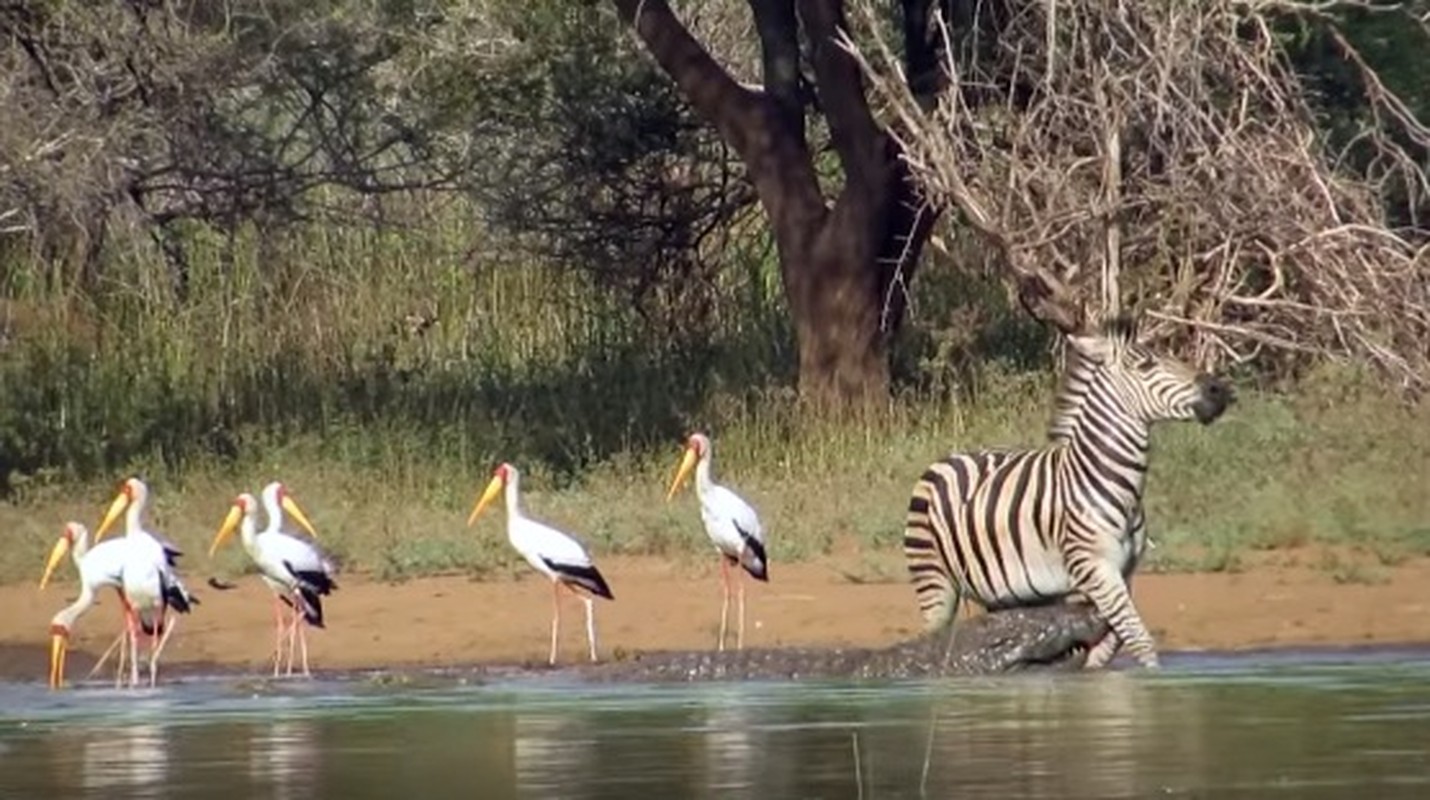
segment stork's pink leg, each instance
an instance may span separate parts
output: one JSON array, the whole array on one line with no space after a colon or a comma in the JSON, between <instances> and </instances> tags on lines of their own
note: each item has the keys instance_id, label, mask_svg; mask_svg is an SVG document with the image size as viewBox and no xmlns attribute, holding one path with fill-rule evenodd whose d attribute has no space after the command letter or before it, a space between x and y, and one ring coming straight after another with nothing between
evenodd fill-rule
<instances>
[{"instance_id":1,"label":"stork's pink leg","mask_svg":"<svg viewBox=\"0 0 1430 800\"><path fill-rule=\"evenodd\" d=\"M125 634L122 628L120 634L101 656L86 677L86 680L93 678L103 667L116 648L122 645Z\"/></svg>"},{"instance_id":2,"label":"stork's pink leg","mask_svg":"<svg viewBox=\"0 0 1430 800\"><path fill-rule=\"evenodd\" d=\"M308 656L308 649L306 641L306 626L302 619L295 619L295 625L298 636L298 640L301 656L301 663L302 673L304 677L311 677Z\"/></svg>"},{"instance_id":3,"label":"stork's pink leg","mask_svg":"<svg viewBox=\"0 0 1430 800\"><path fill-rule=\"evenodd\" d=\"M737 585L738 601L738 618L737 650L742 650L744 635L746 614L745 613L745 585L743 575L743 571L737 568L735 571L735 580Z\"/></svg>"},{"instance_id":4,"label":"stork's pink leg","mask_svg":"<svg viewBox=\"0 0 1430 800\"><path fill-rule=\"evenodd\" d=\"M560 581L553 581L552 586L552 605L553 613L549 660L549 664L554 666L556 662L559 630L559 599Z\"/></svg>"},{"instance_id":5,"label":"stork's pink leg","mask_svg":"<svg viewBox=\"0 0 1430 800\"><path fill-rule=\"evenodd\" d=\"M116 675L116 687L118 687L122 675L124 651L123 646L126 635L125 625L121 623L120 633L116 639L99 658L86 677L86 681L91 679L102 670L104 665L118 647L120 650L119 658ZM124 602L122 590L115 586L116 595L120 601L122 610Z\"/></svg>"},{"instance_id":6,"label":"stork's pink leg","mask_svg":"<svg viewBox=\"0 0 1430 800\"><path fill-rule=\"evenodd\" d=\"M722 604L719 637L717 649L723 651L726 637L728 610L730 595L729 561L722 553L720 557L722 588Z\"/></svg>"},{"instance_id":7,"label":"stork's pink leg","mask_svg":"<svg viewBox=\"0 0 1430 800\"><path fill-rule=\"evenodd\" d=\"M278 595L274 593L273 598L275 633L275 640L273 658L273 677L279 677L283 640L283 603Z\"/></svg>"},{"instance_id":8,"label":"stork's pink leg","mask_svg":"<svg viewBox=\"0 0 1430 800\"><path fill-rule=\"evenodd\" d=\"M124 603L128 637L130 676L130 688L138 687L137 644L139 632L138 614L126 599Z\"/></svg>"},{"instance_id":9,"label":"stork's pink leg","mask_svg":"<svg viewBox=\"0 0 1430 800\"><path fill-rule=\"evenodd\" d=\"M164 623L162 627L162 634L159 638L156 646L151 654L151 687L155 684L157 673L157 666L165 647L177 625L178 619L177 615L170 615L166 610L163 615Z\"/></svg>"},{"instance_id":10,"label":"stork's pink leg","mask_svg":"<svg viewBox=\"0 0 1430 800\"><path fill-rule=\"evenodd\" d=\"M286 676L291 677L293 673L293 667L298 627L299 622L303 616L298 604L295 602L291 611L288 627L288 650L285 671Z\"/></svg>"}]
</instances>

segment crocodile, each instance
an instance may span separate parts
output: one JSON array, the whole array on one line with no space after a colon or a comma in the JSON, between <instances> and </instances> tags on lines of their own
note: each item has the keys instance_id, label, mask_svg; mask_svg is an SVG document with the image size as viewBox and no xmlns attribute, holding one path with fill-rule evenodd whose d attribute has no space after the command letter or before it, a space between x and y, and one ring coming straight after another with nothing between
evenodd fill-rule
<instances>
[{"instance_id":1,"label":"crocodile","mask_svg":"<svg viewBox=\"0 0 1430 800\"><path fill-rule=\"evenodd\" d=\"M569 668L572 675L592 682L682 682L754 680L927 678L960 675L986 675L1028 670L1080 670L1089 648L1109 631L1106 624L1089 604L1062 603L989 612L884 648L763 648L734 651L660 651L636 653L606 662Z\"/></svg>"}]
</instances>

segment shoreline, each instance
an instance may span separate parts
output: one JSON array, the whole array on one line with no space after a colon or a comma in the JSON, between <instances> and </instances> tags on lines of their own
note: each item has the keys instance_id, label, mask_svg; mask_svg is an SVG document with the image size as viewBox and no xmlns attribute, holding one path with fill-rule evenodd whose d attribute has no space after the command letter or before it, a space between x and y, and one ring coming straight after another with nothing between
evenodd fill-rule
<instances>
[{"instance_id":1,"label":"shoreline","mask_svg":"<svg viewBox=\"0 0 1430 800\"><path fill-rule=\"evenodd\" d=\"M1417 558L1378 571L1376 579L1349 583L1324 569L1287 563L1307 560L1266 557L1238 572L1137 574L1133 587L1135 601L1163 653L1379 647L1409 648L1430 643L1430 599L1422 590L1430 579L1430 558ZM478 580L460 576L425 577L392 584L355 574L338 577L339 589L327 599L327 629L308 631L311 666L317 675L521 669L529 673L545 672L550 620L550 590L536 577ZM846 559L830 558L774 566L771 584L747 585L749 608L746 647L885 647L917 636L921 630L910 585L901 579L853 580ZM617 661L657 652L714 649L721 603L716 565L643 557L609 557L602 560L618 599L595 605L600 660ZM199 672L256 678L270 678L273 625L271 596L254 574L225 578L236 586L223 592L206 585L203 572L187 569L186 579L202 604L181 619L161 663L160 678ZM0 619L0 681L44 680L48 654L46 629L51 615L75 597L76 586L72 578L39 592L33 584L0 585L0 601L11 611ZM119 611L111 594L78 621L71 644L68 681L81 680L118 631ZM560 668L586 663L582 606L568 601L562 607Z\"/></svg>"}]
</instances>

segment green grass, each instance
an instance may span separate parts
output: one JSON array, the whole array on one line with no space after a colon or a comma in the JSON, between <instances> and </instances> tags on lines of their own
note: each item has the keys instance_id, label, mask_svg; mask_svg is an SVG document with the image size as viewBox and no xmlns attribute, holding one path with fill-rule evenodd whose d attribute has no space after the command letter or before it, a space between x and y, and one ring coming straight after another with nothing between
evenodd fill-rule
<instances>
[{"instance_id":1,"label":"green grass","mask_svg":"<svg viewBox=\"0 0 1430 800\"><path fill-rule=\"evenodd\" d=\"M144 241L111 248L98 286L76 287L71 269L0 249L0 519L0 581L33 580L65 520L95 523L122 476L140 474L154 487L152 523L185 546L190 574L207 574L207 546L233 495L279 477L289 484L345 567L389 579L439 573L497 576L523 570L505 542L499 510L466 529L465 517L495 463L506 459L521 468L529 513L583 536L595 551L693 559L708 553L691 492L663 501L684 434L699 427L715 438L717 476L749 498L762 513L775 564L853 550L864 560L848 574L853 581L902 579L897 557L908 490L928 463L955 448L1042 443L1053 386L1037 331L999 305L1004 292L930 267L916 284L915 313L895 354L900 392L879 418L837 423L812 416L792 396L793 352L768 252L734 253L702 315L665 320L640 314L586 277L522 263L472 263L468 242L483 235L463 209L435 215L419 207L403 235L362 229L299 229L261 239L246 229L231 243L200 228L189 233L189 284L181 291ZM1347 546L1370 555L1378 571L1430 552L1430 407L1406 406L1350 371L1325 369L1280 392L1243 390L1240 402L1214 426L1176 425L1157 430L1148 498L1154 549L1148 569L1238 570L1253 551L1313 544ZM244 568L239 548L231 547L214 567L229 574ZM1350 581L1366 576L1334 565Z\"/></svg>"},{"instance_id":2,"label":"green grass","mask_svg":"<svg viewBox=\"0 0 1430 800\"><path fill-rule=\"evenodd\" d=\"M1292 397L1251 392L1216 426L1166 426L1157 432L1148 496L1151 530L1156 543L1149 570L1237 571L1253 551L1319 544L1363 550L1380 561L1378 568L1327 554L1318 565L1344 583L1372 582L1403 559L1430 554L1430 501L1422 482L1430 470L1430 417L1424 408L1406 410L1369 391L1329 404L1322 385ZM468 530L464 520L500 453L490 452L466 465L417 458L420 443L388 440L391 461L332 458L330 452L357 444L301 437L265 447L237 462L191 465L182 480L155 478L153 523L187 547L189 572L207 575L206 549L234 494L276 477L287 481L345 567L392 580L439 572L501 577L524 569L505 543L501 511L489 512ZM775 563L822 557L838 544L875 557L898 553L907 491L927 463L952 447L1026 442L1045 420L1041 408L967 408L911 403L896 408L887 420L854 428L791 423L792 410L771 399L765 411L726 425L716 438L717 477L742 492L763 514ZM600 554L650 554L680 560L703 557L707 550L689 488L668 504L663 496L679 456L678 437L663 446L620 453L570 481L539 465L523 465L524 502L530 514L581 535ZM0 509L0 525L10 541L0 552L0 580L33 580L61 524L72 518L94 524L113 490L112 480L37 487ZM870 559L850 580L889 580L887 558ZM229 575L244 567L239 547L220 554L216 567ZM339 433L338 439L386 436L355 430Z\"/></svg>"}]
</instances>

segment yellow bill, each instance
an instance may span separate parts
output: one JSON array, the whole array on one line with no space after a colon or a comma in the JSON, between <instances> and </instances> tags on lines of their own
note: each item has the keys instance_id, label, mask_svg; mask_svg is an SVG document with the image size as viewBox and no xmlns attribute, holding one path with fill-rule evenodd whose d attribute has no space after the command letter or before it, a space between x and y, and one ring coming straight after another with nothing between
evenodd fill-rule
<instances>
[{"instance_id":1,"label":"yellow bill","mask_svg":"<svg viewBox=\"0 0 1430 800\"><path fill-rule=\"evenodd\" d=\"M95 533L93 542L97 543L102 540L107 531L127 508L130 501L128 493L121 491L111 503Z\"/></svg>"},{"instance_id":2,"label":"yellow bill","mask_svg":"<svg viewBox=\"0 0 1430 800\"><path fill-rule=\"evenodd\" d=\"M698 457L694 447L686 447L683 456L674 479L671 484L667 494L667 501L671 500L696 464Z\"/></svg>"},{"instance_id":3,"label":"yellow bill","mask_svg":"<svg viewBox=\"0 0 1430 800\"><path fill-rule=\"evenodd\" d=\"M234 504L226 516L211 545L209 555L210 559L215 555L216 551L238 526L244 512L240 505Z\"/></svg>"},{"instance_id":4,"label":"yellow bill","mask_svg":"<svg viewBox=\"0 0 1430 800\"><path fill-rule=\"evenodd\" d=\"M57 689L62 688L67 650L67 633L58 630L52 633L49 679L49 688Z\"/></svg>"},{"instance_id":5,"label":"yellow bill","mask_svg":"<svg viewBox=\"0 0 1430 800\"><path fill-rule=\"evenodd\" d=\"M64 536L57 541L50 554L41 580L39 584L39 589L43 590L46 586L54 571L71 550L71 543L68 536Z\"/></svg>"},{"instance_id":6,"label":"yellow bill","mask_svg":"<svg viewBox=\"0 0 1430 800\"><path fill-rule=\"evenodd\" d=\"M471 526L480 514L501 492L503 488L502 476L498 475L492 478L477 502L467 521L467 525Z\"/></svg>"},{"instance_id":7,"label":"yellow bill","mask_svg":"<svg viewBox=\"0 0 1430 800\"><path fill-rule=\"evenodd\" d=\"M306 515L292 498L285 493L281 500L281 506L284 512L290 516L305 530L316 539L319 538L315 528Z\"/></svg>"}]
</instances>

